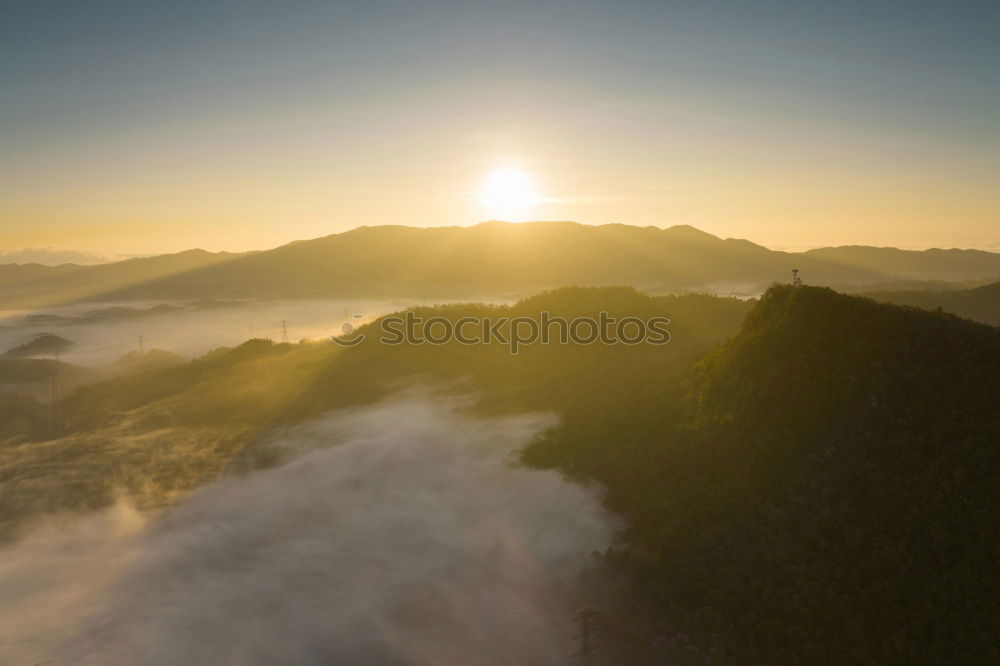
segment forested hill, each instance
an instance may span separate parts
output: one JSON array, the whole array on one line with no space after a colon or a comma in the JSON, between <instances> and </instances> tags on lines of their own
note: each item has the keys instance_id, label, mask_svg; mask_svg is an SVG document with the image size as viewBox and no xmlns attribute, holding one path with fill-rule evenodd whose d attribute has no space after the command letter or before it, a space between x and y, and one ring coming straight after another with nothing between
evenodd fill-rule
<instances>
[{"instance_id":1,"label":"forested hill","mask_svg":"<svg viewBox=\"0 0 1000 666\"><path fill-rule=\"evenodd\" d=\"M702 398L708 408L725 410L739 417L769 415L799 429L820 419L823 425L841 424L854 429L898 431L900 427L923 422L938 422L949 427L973 426L977 419L998 415L996 401L1000 384L1000 330L966 321L949 314L920 311L913 308L878 304L868 299L843 295L827 289L775 286L764 295L745 320L741 332L704 366L708 377Z\"/></svg>"},{"instance_id":2,"label":"forested hill","mask_svg":"<svg viewBox=\"0 0 1000 666\"><path fill-rule=\"evenodd\" d=\"M879 301L918 307L925 309L939 309L956 314L962 317L1000 327L1000 281L988 284L968 289L936 290L886 290L865 292L864 295Z\"/></svg>"},{"instance_id":3,"label":"forested hill","mask_svg":"<svg viewBox=\"0 0 1000 666\"><path fill-rule=\"evenodd\" d=\"M571 415L607 412L612 405L659 401L659 393L649 386L676 387L685 370L736 331L752 304L739 299L697 295L651 297L627 288L567 288L534 296L512 306L461 304L417 309L421 317L465 318L539 317L542 312L569 319L585 315L595 318L604 310L618 317L670 317L671 341L667 345L531 344L514 356L506 343L381 345L377 322L360 330L368 336L364 344L346 349L328 340L288 344L256 339L231 349L220 348L190 362L153 364L101 383L85 386L64 397L53 411L33 398L0 393L0 483L6 498L0 505L0 543L36 515L99 508L123 495L141 507L157 506L235 466L275 463L266 432L334 409L381 400L417 377L481 396L489 410L552 410Z\"/></svg>"},{"instance_id":4,"label":"forested hill","mask_svg":"<svg viewBox=\"0 0 1000 666\"><path fill-rule=\"evenodd\" d=\"M611 505L631 517L631 529L624 548L611 557L638 575L641 585L677 629L696 636L703 646L716 645L739 663L826 664L1000 663L1000 589L995 573L1000 553L1000 533L995 518L1000 502L1000 331L944 314L886 305L817 288L774 287L758 302L736 337L705 361L689 384L686 416L671 424L645 408L614 416L615 422L638 424L629 433L571 423L528 452L530 460L564 467L605 481Z\"/></svg>"},{"instance_id":5,"label":"forested hill","mask_svg":"<svg viewBox=\"0 0 1000 666\"><path fill-rule=\"evenodd\" d=\"M10 497L0 509L0 538L14 538L21 524L39 514L101 507L123 494L142 507L160 505L227 470L279 463L283 452L269 448L266 433L334 408L376 401L417 376L480 396L486 410L554 410L561 422L524 452L525 462L599 480L607 489L607 502L629 525L606 559L624 572L661 623L623 623L634 644L654 644L666 633L691 637L684 658L712 664L1000 664L1000 530L995 519L1000 506L1000 329L945 314L885 304L816 287L774 286L756 303L700 295L652 297L624 288L555 290L508 306L469 304L416 309L423 318L590 316L668 316L671 336L669 345L531 344L514 356L504 344L380 345L374 323L361 329L366 342L350 348L325 343L276 344L258 339L196 359L81 388L59 402L57 432L46 428L53 415L36 401L13 395L0 406L0 480Z\"/></svg>"}]
</instances>

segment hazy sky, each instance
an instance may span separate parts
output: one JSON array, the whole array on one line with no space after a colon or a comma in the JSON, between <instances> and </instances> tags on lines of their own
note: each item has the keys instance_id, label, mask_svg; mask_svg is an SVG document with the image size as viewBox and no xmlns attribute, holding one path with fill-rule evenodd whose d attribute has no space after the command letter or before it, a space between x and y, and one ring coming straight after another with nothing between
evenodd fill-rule
<instances>
[{"instance_id":1,"label":"hazy sky","mask_svg":"<svg viewBox=\"0 0 1000 666\"><path fill-rule=\"evenodd\" d=\"M469 2L219 2L210 0L161 2L5 1L0 14L0 250L45 246L111 254L170 251L191 248L246 250L333 233L364 224L467 225L495 216L476 193L495 168L517 167L530 177L541 200L522 213L525 218L656 225L691 224L717 235L744 237L779 248L858 243L912 247L1000 245L1000 3L858 2Z\"/></svg>"}]
</instances>

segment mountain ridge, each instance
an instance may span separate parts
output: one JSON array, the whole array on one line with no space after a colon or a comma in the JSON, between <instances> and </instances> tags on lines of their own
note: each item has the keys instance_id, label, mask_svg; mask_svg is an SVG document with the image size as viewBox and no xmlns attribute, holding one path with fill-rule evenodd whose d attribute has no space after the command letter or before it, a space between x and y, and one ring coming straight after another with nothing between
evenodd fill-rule
<instances>
[{"instance_id":1,"label":"mountain ridge","mask_svg":"<svg viewBox=\"0 0 1000 666\"><path fill-rule=\"evenodd\" d=\"M977 250L906 250L860 246L825 247L798 253L771 250L746 239L721 238L691 226L641 227L622 224L587 225L568 221L510 223L492 220L472 226L418 227L399 225L364 226L312 239L295 241L267 250L240 253L212 252L196 249L93 266L64 265L55 267L0 265L0 305L23 306L92 300L223 298L293 298L335 296L356 297L454 295L533 291L571 285L603 286L625 284L652 291L712 290L714 285L747 285L757 293L774 281L785 281L796 267L807 282L832 286L876 284L900 280L935 280L980 279L1000 276L1000 254Z\"/></svg>"}]
</instances>

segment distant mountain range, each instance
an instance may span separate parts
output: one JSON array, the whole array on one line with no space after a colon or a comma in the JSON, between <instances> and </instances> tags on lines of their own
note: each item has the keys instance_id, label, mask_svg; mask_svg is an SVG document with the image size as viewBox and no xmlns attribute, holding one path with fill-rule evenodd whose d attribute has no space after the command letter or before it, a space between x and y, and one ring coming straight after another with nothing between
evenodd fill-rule
<instances>
[{"instance_id":1,"label":"distant mountain range","mask_svg":"<svg viewBox=\"0 0 1000 666\"><path fill-rule=\"evenodd\" d=\"M940 309L967 319L975 320L995 326L1000 326L1000 281L970 289L944 290L920 290L872 291L861 294L879 301L911 306L929 310Z\"/></svg>"},{"instance_id":2,"label":"distant mountain range","mask_svg":"<svg viewBox=\"0 0 1000 666\"><path fill-rule=\"evenodd\" d=\"M921 251L855 246L817 249L798 253L775 251L742 239L722 239L686 225L665 228L620 225L589 226L570 222L486 223L468 227L421 228L398 226L361 227L350 231L252 253L212 253L196 250L92 266L17 264L0 265L0 307L28 307L89 300L242 298L361 297L428 297L517 293L568 285L631 285L652 291L685 290L755 293L771 283L789 281L792 268L799 268L804 282L855 290L866 285L874 288L926 281L986 280L1000 276L1000 254L978 250L936 249Z\"/></svg>"}]
</instances>

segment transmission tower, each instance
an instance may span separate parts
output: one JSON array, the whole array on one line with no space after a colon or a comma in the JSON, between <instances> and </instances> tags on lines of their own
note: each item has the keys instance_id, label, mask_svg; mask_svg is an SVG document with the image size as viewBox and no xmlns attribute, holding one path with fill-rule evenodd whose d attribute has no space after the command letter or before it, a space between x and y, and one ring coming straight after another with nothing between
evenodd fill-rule
<instances>
[{"instance_id":1,"label":"transmission tower","mask_svg":"<svg viewBox=\"0 0 1000 666\"><path fill-rule=\"evenodd\" d=\"M288 343L287 325L287 321L283 319L281 323L282 327L282 343Z\"/></svg>"},{"instance_id":2,"label":"transmission tower","mask_svg":"<svg viewBox=\"0 0 1000 666\"><path fill-rule=\"evenodd\" d=\"M588 606L577 611L573 622L579 625L579 632L573 638L579 641L579 650L571 656L584 666L596 666L595 657L598 646L595 640L598 632L598 612L595 606Z\"/></svg>"},{"instance_id":3,"label":"transmission tower","mask_svg":"<svg viewBox=\"0 0 1000 666\"><path fill-rule=\"evenodd\" d=\"M138 350L139 356L144 356L144 339L141 333L138 336Z\"/></svg>"}]
</instances>

